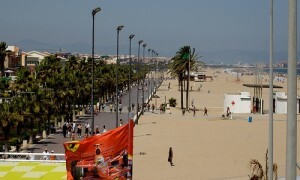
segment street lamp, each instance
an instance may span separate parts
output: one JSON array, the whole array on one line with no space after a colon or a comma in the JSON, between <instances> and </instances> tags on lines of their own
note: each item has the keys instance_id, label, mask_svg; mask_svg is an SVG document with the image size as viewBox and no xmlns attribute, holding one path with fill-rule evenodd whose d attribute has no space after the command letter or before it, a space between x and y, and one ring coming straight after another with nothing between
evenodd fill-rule
<instances>
[{"instance_id":1,"label":"street lamp","mask_svg":"<svg viewBox=\"0 0 300 180\"><path fill-rule=\"evenodd\" d=\"M129 37L129 42L130 40L129 45L129 67L130 65L129 72L129 80L128 84L129 92L129 103L128 108L129 112L128 115L130 119L131 107L131 64L132 66L131 62L132 64L131 57L131 42L132 38L136 35L131 34Z\"/></svg>"},{"instance_id":2,"label":"street lamp","mask_svg":"<svg viewBox=\"0 0 300 180\"><path fill-rule=\"evenodd\" d=\"M149 87L150 85L150 89L151 93L150 91L151 95L150 98L152 101L152 85L151 81L153 77L152 76L151 66L149 66L150 75L150 79L149 77L148 82L150 82ZM149 65L150 63L152 60L152 58L150 61L150 54L149 56L151 49L148 49L148 59Z\"/></svg>"},{"instance_id":3,"label":"street lamp","mask_svg":"<svg viewBox=\"0 0 300 180\"><path fill-rule=\"evenodd\" d=\"M122 25L120 26L118 26L117 29L117 53L116 68L116 129L118 126L118 102L119 104L118 99L118 63L119 53L118 55L119 51L119 33L122 29L124 26Z\"/></svg>"},{"instance_id":4,"label":"street lamp","mask_svg":"<svg viewBox=\"0 0 300 180\"><path fill-rule=\"evenodd\" d=\"M154 75L154 83L153 92L156 84L156 60L154 60L154 65L155 63L154 68L155 68ZM152 58L153 60L153 55L155 52L156 51L152 49L151 53L152 51Z\"/></svg>"},{"instance_id":5,"label":"street lamp","mask_svg":"<svg viewBox=\"0 0 300 180\"><path fill-rule=\"evenodd\" d=\"M142 90L142 116L144 113L144 94L145 82L144 75L143 75ZM142 65L144 63L145 53L145 48L147 44L143 44L143 56Z\"/></svg>"},{"instance_id":6,"label":"street lamp","mask_svg":"<svg viewBox=\"0 0 300 180\"><path fill-rule=\"evenodd\" d=\"M139 120L138 116L139 104L139 79L137 75L137 106L136 111L137 119L136 121L138 125L138 118ZM144 40L140 40L138 43L138 53L137 68L137 74L138 76L139 68L139 64L140 50L140 45L143 41Z\"/></svg>"},{"instance_id":7,"label":"street lamp","mask_svg":"<svg viewBox=\"0 0 300 180\"><path fill-rule=\"evenodd\" d=\"M92 28L92 71L91 75L92 80L91 95L91 116L92 120L91 124L92 132L92 136L94 133L93 134L94 130L94 93L93 95L94 87L94 17L100 10L101 12L101 8L99 7L95 8L92 12L93 21Z\"/></svg>"}]
</instances>

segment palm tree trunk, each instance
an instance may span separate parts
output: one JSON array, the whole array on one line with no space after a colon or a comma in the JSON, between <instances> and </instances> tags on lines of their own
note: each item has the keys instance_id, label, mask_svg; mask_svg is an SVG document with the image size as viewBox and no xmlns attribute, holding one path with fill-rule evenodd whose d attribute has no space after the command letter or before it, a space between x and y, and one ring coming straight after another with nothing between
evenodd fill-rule
<instances>
[{"instance_id":1,"label":"palm tree trunk","mask_svg":"<svg viewBox=\"0 0 300 180\"><path fill-rule=\"evenodd\" d=\"M189 69L188 67L188 74L187 81L186 85L187 83L186 96L186 108L189 112L189 72L190 74Z\"/></svg>"},{"instance_id":2,"label":"palm tree trunk","mask_svg":"<svg viewBox=\"0 0 300 180\"><path fill-rule=\"evenodd\" d=\"M180 82L181 96L181 109L185 108L183 106L183 81L182 83L183 80L182 75L181 73Z\"/></svg>"},{"instance_id":3,"label":"palm tree trunk","mask_svg":"<svg viewBox=\"0 0 300 180\"><path fill-rule=\"evenodd\" d=\"M33 131L34 125L33 120L34 119L30 118L30 131L29 142L27 143L32 144L33 144Z\"/></svg>"},{"instance_id":4,"label":"palm tree trunk","mask_svg":"<svg viewBox=\"0 0 300 180\"><path fill-rule=\"evenodd\" d=\"M180 91L180 76L178 76L178 91Z\"/></svg>"}]
</instances>

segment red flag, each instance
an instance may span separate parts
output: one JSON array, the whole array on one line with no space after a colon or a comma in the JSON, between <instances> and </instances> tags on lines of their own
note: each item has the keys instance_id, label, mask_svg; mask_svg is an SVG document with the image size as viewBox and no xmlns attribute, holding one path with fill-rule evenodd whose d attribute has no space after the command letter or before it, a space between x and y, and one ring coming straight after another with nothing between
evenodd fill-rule
<instances>
[{"instance_id":1,"label":"red flag","mask_svg":"<svg viewBox=\"0 0 300 180\"><path fill-rule=\"evenodd\" d=\"M128 124L106 132L102 134L89 137L81 141L73 141L64 143L64 144L66 158L67 180L86 179L93 179L116 180L114 179L122 180L131 179L132 169L133 141L133 121L131 120Z\"/></svg>"}]
</instances>

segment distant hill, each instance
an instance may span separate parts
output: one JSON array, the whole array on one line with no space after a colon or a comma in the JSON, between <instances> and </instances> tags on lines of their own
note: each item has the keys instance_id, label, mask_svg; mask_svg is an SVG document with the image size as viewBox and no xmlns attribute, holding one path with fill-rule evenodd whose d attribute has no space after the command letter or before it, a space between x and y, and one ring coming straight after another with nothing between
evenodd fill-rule
<instances>
[{"instance_id":1,"label":"distant hill","mask_svg":"<svg viewBox=\"0 0 300 180\"><path fill-rule=\"evenodd\" d=\"M208 64L218 64L222 63L227 64L235 64L239 62L242 63L250 63L254 64L258 62L259 63L263 63L267 64L269 60L269 52L265 51L237 50L230 50L216 51L212 52L199 50L199 56L204 56L200 60ZM92 44L80 42L76 43L70 43L60 44L40 42L34 40L26 39L13 44L19 47L24 51L29 51L33 50L42 51L46 51L54 53L60 50L68 52L72 52L83 53L91 54ZM116 54L116 49L115 45L106 45L108 46L103 45L95 44L95 53L106 54ZM274 63L283 61L287 59L287 52L274 52ZM173 51L167 48L165 51L159 50L158 51L160 55L174 57L176 50ZM120 54L128 54L128 46L120 45ZM136 50L133 50L133 53L136 53ZM147 56L147 52L145 55Z\"/></svg>"}]
</instances>

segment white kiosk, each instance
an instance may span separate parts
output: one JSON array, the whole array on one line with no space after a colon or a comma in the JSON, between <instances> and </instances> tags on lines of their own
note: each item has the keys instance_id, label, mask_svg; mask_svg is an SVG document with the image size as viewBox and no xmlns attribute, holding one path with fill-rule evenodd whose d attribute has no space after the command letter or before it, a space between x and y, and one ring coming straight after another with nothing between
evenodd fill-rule
<instances>
[{"instance_id":1,"label":"white kiosk","mask_svg":"<svg viewBox=\"0 0 300 180\"><path fill-rule=\"evenodd\" d=\"M279 114L287 114L287 94L284 92L274 92L273 95L273 105L274 113ZM300 97L297 96L297 112L299 115L300 111L299 106Z\"/></svg>"},{"instance_id":2,"label":"white kiosk","mask_svg":"<svg viewBox=\"0 0 300 180\"><path fill-rule=\"evenodd\" d=\"M230 108L230 112L233 113L251 113L251 99L250 92L239 92L236 94L224 94L224 112L226 112L228 107Z\"/></svg>"}]
</instances>

